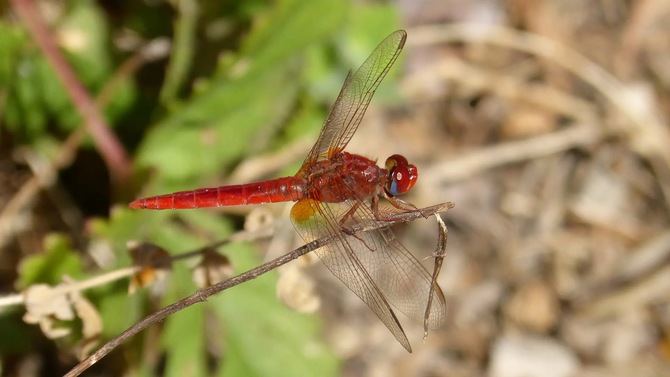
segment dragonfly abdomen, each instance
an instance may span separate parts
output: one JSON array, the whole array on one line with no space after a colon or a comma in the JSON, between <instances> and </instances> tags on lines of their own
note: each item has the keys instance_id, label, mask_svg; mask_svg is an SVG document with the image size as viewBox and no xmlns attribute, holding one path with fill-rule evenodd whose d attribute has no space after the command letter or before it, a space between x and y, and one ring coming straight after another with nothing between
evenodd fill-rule
<instances>
[{"instance_id":1,"label":"dragonfly abdomen","mask_svg":"<svg viewBox=\"0 0 670 377\"><path fill-rule=\"evenodd\" d=\"M284 177L276 179L260 182L238 185L232 185L178 192L139 199L129 204L130 208L155 209L181 209L215 207L239 205L260 204L266 203L301 200L304 196L305 181L301 178L291 177Z\"/></svg>"}]
</instances>

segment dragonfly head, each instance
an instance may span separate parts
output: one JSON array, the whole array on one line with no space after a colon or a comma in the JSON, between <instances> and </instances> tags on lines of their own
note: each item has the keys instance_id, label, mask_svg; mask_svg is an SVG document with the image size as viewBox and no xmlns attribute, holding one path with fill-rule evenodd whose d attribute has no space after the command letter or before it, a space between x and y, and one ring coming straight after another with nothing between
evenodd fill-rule
<instances>
[{"instance_id":1,"label":"dragonfly head","mask_svg":"<svg viewBox=\"0 0 670 377\"><path fill-rule=\"evenodd\" d=\"M391 196L395 196L406 193L413 187L417 180L418 176L418 171L415 165L409 164L406 158L400 155L396 154L387 158L385 165L388 172L388 175L385 188L386 193Z\"/></svg>"}]
</instances>

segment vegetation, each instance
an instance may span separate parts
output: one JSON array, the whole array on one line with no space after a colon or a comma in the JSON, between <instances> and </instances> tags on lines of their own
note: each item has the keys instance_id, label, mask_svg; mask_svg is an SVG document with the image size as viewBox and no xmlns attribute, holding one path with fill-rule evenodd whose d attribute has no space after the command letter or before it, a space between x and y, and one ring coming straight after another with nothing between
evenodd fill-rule
<instances>
[{"instance_id":1,"label":"vegetation","mask_svg":"<svg viewBox=\"0 0 670 377\"><path fill-rule=\"evenodd\" d=\"M127 200L142 194L162 193L221 182L246 158L278 150L299 139L317 133L349 67L359 64L382 37L398 27L395 11L387 6L324 0L308 1L293 0L228 2L200 1L101 3L88 0L73 0L65 2L40 2L34 10L47 19L51 31L81 83L98 98L106 120L132 160L133 177L122 177L123 162L110 163L109 156L98 157L100 141L88 137L77 139L86 122L48 60L17 16L16 8L6 8L0 24L0 87L3 155L25 148L25 159L47 165L50 175L64 168L59 177L68 193L66 202L46 205L52 213L40 220L41 228L31 234L36 249L25 250L10 231L4 232L3 252L18 258L18 275L5 271L3 279L21 290L41 284L58 285L64 276L84 281L105 272L132 265L127 243L132 240L152 242L171 254L192 250L229 235L237 228L236 218L208 211L169 213L127 210ZM161 330L143 333L96 368L149 376L159 368L164 375L285 376L337 374L338 360L323 342L317 317L292 311L279 302L275 293L276 274L267 275L167 319ZM96 287L84 294L101 317L101 334L86 334L86 315L60 316L51 312L37 320L41 326L63 329L68 335L52 331L38 332L36 326L22 323L23 306L2 310L0 328L5 329L0 344L3 368L12 371L23 353L60 354L59 361L46 357L61 373L76 360L74 356L119 333L149 313L196 290L188 262L174 263L158 296L141 289L129 295L126 281L119 281ZM236 271L247 270L263 261L252 244L234 244L221 248ZM20 177L25 176L24 163L15 163ZM25 213L22 209L7 215L15 220ZM276 173L291 173L297 161ZM75 152L74 164L60 158ZM26 206L41 200L37 194ZM66 215L73 208L73 220Z\"/></svg>"}]
</instances>

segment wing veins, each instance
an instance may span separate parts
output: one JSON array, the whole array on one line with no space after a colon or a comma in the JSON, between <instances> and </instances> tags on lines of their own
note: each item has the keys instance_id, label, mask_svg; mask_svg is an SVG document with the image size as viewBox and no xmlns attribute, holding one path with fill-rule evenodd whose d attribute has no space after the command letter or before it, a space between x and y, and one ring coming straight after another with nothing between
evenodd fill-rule
<instances>
[{"instance_id":1,"label":"wing veins","mask_svg":"<svg viewBox=\"0 0 670 377\"><path fill-rule=\"evenodd\" d=\"M393 33L381 42L361 66L353 73L349 73L338 96L331 109L316 143L311 150L303 164L316 161L323 156L327 158L343 150L359 126L373 96L377 88L400 54L406 38L406 33L400 30Z\"/></svg>"}]
</instances>

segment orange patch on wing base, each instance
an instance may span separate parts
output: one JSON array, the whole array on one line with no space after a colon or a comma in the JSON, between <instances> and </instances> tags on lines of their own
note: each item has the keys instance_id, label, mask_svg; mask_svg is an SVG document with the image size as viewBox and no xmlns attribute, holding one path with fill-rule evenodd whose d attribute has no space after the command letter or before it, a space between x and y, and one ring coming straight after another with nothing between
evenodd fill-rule
<instances>
[{"instance_id":1,"label":"orange patch on wing base","mask_svg":"<svg viewBox=\"0 0 670 377\"><path fill-rule=\"evenodd\" d=\"M314 218L315 210L317 203L315 203L313 199L302 199L295 203L292 208L290 215L293 220L298 223L303 223Z\"/></svg>"},{"instance_id":2,"label":"orange patch on wing base","mask_svg":"<svg viewBox=\"0 0 670 377\"><path fill-rule=\"evenodd\" d=\"M331 158L337 154L341 152L342 152L343 149L341 148L329 148L327 154L325 154L329 157L327 158Z\"/></svg>"}]
</instances>

